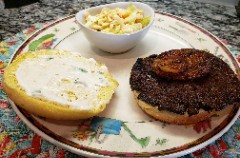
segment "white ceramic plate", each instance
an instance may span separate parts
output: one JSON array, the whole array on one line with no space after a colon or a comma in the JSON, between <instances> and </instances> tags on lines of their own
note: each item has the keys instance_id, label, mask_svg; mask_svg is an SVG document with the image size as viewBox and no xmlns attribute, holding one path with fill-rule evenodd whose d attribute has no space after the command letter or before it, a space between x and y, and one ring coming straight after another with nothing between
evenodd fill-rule
<instances>
[{"instance_id":1,"label":"white ceramic plate","mask_svg":"<svg viewBox=\"0 0 240 158\"><path fill-rule=\"evenodd\" d=\"M159 53L171 49L192 47L206 50L221 58L228 63L233 70L238 70L239 66L232 56L230 51L215 37L201 28L185 20L166 13L156 13L155 18L155 22L147 35L137 46L128 52L123 54L111 54L101 51L94 47L87 41L73 16L67 17L47 26L29 38L25 42L16 52L13 59L19 54L31 50L46 48L52 48L63 49L80 53L82 56L94 58L99 62L106 64L113 76L120 84L114 96L104 112L97 116L91 119L80 121L52 121L37 117L30 114L24 110L17 107L14 103L10 101L14 109L21 119L33 130L47 140L70 151L81 155L98 157L107 156L125 157L146 156L172 157L185 155L203 147L217 139L228 130L237 118L240 112L237 108L228 109L227 112L195 125L187 126L182 126L166 124L162 123L151 118L144 114L136 104L130 89L129 82L130 71L137 58Z\"/></svg>"}]
</instances>

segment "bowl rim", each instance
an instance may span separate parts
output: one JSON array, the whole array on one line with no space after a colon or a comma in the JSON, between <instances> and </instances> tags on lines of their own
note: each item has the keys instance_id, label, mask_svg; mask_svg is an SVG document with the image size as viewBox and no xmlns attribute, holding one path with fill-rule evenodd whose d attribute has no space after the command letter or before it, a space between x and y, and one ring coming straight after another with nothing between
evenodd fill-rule
<instances>
[{"instance_id":1,"label":"bowl rim","mask_svg":"<svg viewBox=\"0 0 240 158\"><path fill-rule=\"evenodd\" d=\"M120 36L125 37L123 36L128 36L132 35L137 34L147 29L152 26L153 22L154 22L155 12L153 8L147 4L139 2L115 2L117 3L112 3L96 6L81 10L75 14L75 18L76 22L80 25L80 27L84 28L92 32L100 35L113 36ZM119 4L132 4L130 3L135 4L145 5L148 9L149 8L151 16L150 14L150 17L151 19L149 24L147 26L140 30L130 33L123 34L119 34L107 33L94 30L87 27L78 19L79 14L83 13L81 12L86 12L86 11L109 6Z\"/></svg>"}]
</instances>

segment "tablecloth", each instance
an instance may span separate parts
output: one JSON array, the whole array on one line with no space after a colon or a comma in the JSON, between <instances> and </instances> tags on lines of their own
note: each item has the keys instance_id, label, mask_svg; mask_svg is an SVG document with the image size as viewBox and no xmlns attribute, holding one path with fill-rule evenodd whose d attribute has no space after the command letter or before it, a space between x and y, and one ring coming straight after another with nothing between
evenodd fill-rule
<instances>
[{"instance_id":1,"label":"tablecloth","mask_svg":"<svg viewBox=\"0 0 240 158\"><path fill-rule=\"evenodd\" d=\"M1 83L0 86L0 158L25 158L29 157L46 158L50 157L53 158L68 158L83 157L78 155L71 153L65 150L50 143L35 133L24 124L17 115L12 108L8 102L7 97L3 90ZM221 157L232 158L240 158L240 115L237 120L233 126L221 137L214 142L207 146L190 154L183 156L185 158L199 157L208 158L217 158ZM5 68L15 51L25 40L37 31L52 22L46 22L42 23L36 24L29 28L5 40L0 43L0 81L2 81L2 76ZM224 44L229 48L234 56L239 63L240 61L240 53L233 49L227 42L223 40Z\"/></svg>"}]
</instances>

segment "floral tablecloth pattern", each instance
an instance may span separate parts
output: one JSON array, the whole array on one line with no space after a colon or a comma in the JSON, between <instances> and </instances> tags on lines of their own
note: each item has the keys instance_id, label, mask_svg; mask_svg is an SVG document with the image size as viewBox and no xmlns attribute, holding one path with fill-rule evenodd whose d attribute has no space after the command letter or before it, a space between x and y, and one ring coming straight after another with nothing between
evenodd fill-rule
<instances>
[{"instance_id":1,"label":"floral tablecloth pattern","mask_svg":"<svg viewBox=\"0 0 240 158\"><path fill-rule=\"evenodd\" d=\"M41 158L70 158L81 157L83 156L76 155L54 145L45 140L41 137L35 133L24 124L13 110L8 102L7 97L2 88L2 86L0 83L0 158L30 158L34 157ZM207 158L217 158L221 157L226 158L240 158L240 115L237 120L233 126L220 138L211 144L204 148L182 157L186 158L198 157ZM36 24L20 33L1 42L0 45L0 81L2 81L2 77L4 70L12 56L18 47L28 38L37 31L51 23L50 21L45 23ZM240 53L233 49L226 41L222 40L222 41L231 51L236 60L240 63Z\"/></svg>"}]
</instances>

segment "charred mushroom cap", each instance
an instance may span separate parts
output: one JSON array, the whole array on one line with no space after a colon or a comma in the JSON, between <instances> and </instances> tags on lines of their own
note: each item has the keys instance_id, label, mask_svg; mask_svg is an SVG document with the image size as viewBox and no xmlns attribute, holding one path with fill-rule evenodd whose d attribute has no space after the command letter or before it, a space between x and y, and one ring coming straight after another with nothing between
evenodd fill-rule
<instances>
[{"instance_id":1,"label":"charred mushroom cap","mask_svg":"<svg viewBox=\"0 0 240 158\"><path fill-rule=\"evenodd\" d=\"M208 52L195 49L183 49L179 50L173 50L162 53L158 55L155 54L145 58L139 58L133 66L130 77L131 90L140 92L137 98L156 107L160 110L165 110L180 114L185 114L186 111L190 115L198 114L200 109L207 111L220 110L231 104L238 105L240 101L240 83L237 76L229 66L224 61L209 53Z\"/></svg>"},{"instance_id":2,"label":"charred mushroom cap","mask_svg":"<svg viewBox=\"0 0 240 158\"><path fill-rule=\"evenodd\" d=\"M182 50L178 50L166 52L161 54L154 59L152 65L152 71L162 78L174 80L190 80L200 78L205 76L210 72L211 68L211 59L207 53L202 53L202 51L198 51L191 49L184 49L184 51Z\"/></svg>"}]
</instances>

